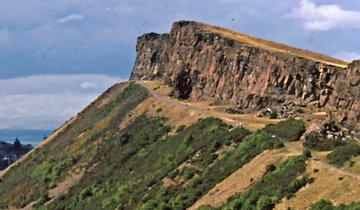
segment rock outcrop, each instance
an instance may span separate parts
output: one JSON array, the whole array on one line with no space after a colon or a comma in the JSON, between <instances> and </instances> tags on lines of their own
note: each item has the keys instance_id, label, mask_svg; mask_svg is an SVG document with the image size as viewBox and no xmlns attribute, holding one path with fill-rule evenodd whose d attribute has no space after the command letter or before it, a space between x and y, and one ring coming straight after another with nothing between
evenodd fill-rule
<instances>
[{"instance_id":1,"label":"rock outcrop","mask_svg":"<svg viewBox=\"0 0 360 210\"><path fill-rule=\"evenodd\" d=\"M360 59L359 61L355 61L349 65L347 71L343 71L339 76L334 87L334 91L330 98L329 102L326 107L331 117L344 125L346 125L351 129L360 130Z\"/></svg>"},{"instance_id":2,"label":"rock outcrop","mask_svg":"<svg viewBox=\"0 0 360 210\"><path fill-rule=\"evenodd\" d=\"M138 38L136 62L130 80L162 80L173 88L173 96L183 99L198 100L219 99L232 102L234 109L252 111L268 107L278 106L284 103L292 102L299 105L311 103L321 107L329 107L329 110L334 117L352 125L359 122L359 98L353 98L359 95L358 81L347 81L347 76L356 77L358 70L356 63L349 66L350 71L346 71L347 63L327 56L260 39L222 28L201 23L188 21L181 21L173 24L170 34L146 34ZM350 87L342 91L341 87ZM339 81L344 80L345 86ZM353 127L360 128L357 124ZM352 98L347 98L344 94Z\"/></svg>"}]
</instances>

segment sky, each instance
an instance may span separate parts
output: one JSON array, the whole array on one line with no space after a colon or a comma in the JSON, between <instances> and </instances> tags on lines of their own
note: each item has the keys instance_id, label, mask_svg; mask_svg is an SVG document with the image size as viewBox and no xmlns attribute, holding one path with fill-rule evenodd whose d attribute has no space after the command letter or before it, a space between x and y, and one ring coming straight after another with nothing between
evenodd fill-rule
<instances>
[{"instance_id":1,"label":"sky","mask_svg":"<svg viewBox=\"0 0 360 210\"><path fill-rule=\"evenodd\" d=\"M78 112L114 83L128 79L135 59L136 38L144 33L151 32L165 33L169 31L172 23L178 20L193 20L226 27L256 36L326 54L349 61L360 58L360 1L356 0L223 0L115 0L3 0L0 5L0 128L54 129L63 123Z\"/></svg>"}]
</instances>

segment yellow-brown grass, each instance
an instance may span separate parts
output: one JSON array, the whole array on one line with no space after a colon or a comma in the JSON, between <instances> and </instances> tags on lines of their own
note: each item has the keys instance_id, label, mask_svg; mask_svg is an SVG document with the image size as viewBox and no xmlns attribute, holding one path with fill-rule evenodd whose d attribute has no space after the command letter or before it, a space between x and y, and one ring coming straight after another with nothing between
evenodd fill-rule
<instances>
[{"instance_id":1,"label":"yellow-brown grass","mask_svg":"<svg viewBox=\"0 0 360 210\"><path fill-rule=\"evenodd\" d=\"M350 162L345 165L342 169L351 173L360 174L360 156L352 158L353 163L350 163Z\"/></svg>"},{"instance_id":2,"label":"yellow-brown grass","mask_svg":"<svg viewBox=\"0 0 360 210\"><path fill-rule=\"evenodd\" d=\"M230 39L246 44L264 49L269 51L282 53L286 54L290 54L296 56L312 60L318 62L343 68L347 67L349 63L329 56L314 52L293 47L288 45L266 40L252 36L248 35L222 27L210 25L202 23L198 23L198 26L204 31L211 32Z\"/></svg>"},{"instance_id":3,"label":"yellow-brown grass","mask_svg":"<svg viewBox=\"0 0 360 210\"><path fill-rule=\"evenodd\" d=\"M354 201L360 201L360 179L352 177L341 174L334 170L327 168L313 160L308 160L307 166L306 173L315 178L315 182L311 184L300 190L296 193L294 197L289 200L284 199L281 203L277 205L275 209L281 210L290 208L295 209L307 209L312 204L322 199L330 200L336 205L350 203ZM319 170L317 173L315 169Z\"/></svg>"},{"instance_id":4,"label":"yellow-brown grass","mask_svg":"<svg viewBox=\"0 0 360 210\"><path fill-rule=\"evenodd\" d=\"M85 172L86 171L80 170L69 175L65 180L60 183L53 189L49 190L49 197L52 199L45 204L47 205L59 197L64 194L75 184L82 178Z\"/></svg>"},{"instance_id":5,"label":"yellow-brown grass","mask_svg":"<svg viewBox=\"0 0 360 210\"><path fill-rule=\"evenodd\" d=\"M131 121L135 119L139 116L145 113L149 116L160 116L168 118L170 125L174 126L175 128L182 125L190 125L196 122L198 119L203 117L202 115L193 111L172 105L167 104L163 102L157 100L153 97L149 97L135 109L121 122L120 127L122 129L126 127Z\"/></svg>"},{"instance_id":6,"label":"yellow-brown grass","mask_svg":"<svg viewBox=\"0 0 360 210\"><path fill-rule=\"evenodd\" d=\"M228 199L233 195L237 193L242 193L249 189L252 185L254 183L262 178L266 170L266 166L272 164L276 165L284 161L289 158L289 156L299 155L301 153L287 151L285 148L281 150L267 150L257 156L251 161L238 170L221 182L219 183L204 196L200 199L188 209L190 210L194 210L203 205L219 206L227 202Z\"/></svg>"}]
</instances>

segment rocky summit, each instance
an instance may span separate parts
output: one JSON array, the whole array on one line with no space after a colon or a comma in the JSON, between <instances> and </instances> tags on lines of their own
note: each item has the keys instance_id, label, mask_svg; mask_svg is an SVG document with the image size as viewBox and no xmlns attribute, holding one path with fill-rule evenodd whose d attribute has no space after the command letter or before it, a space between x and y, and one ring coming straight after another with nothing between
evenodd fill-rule
<instances>
[{"instance_id":1,"label":"rocky summit","mask_svg":"<svg viewBox=\"0 0 360 210\"><path fill-rule=\"evenodd\" d=\"M350 64L331 57L250 36L219 27L191 21L181 21L173 24L170 34L163 34L149 33L138 38L136 63L131 76L131 80L160 80L165 82L173 88L173 95L179 98L200 101L215 98L231 102L234 109L252 111L270 107L274 107L291 102L299 105L304 104L314 104L325 109L331 117L339 121L345 126L352 129L360 130L360 61L356 61Z\"/></svg>"}]
</instances>

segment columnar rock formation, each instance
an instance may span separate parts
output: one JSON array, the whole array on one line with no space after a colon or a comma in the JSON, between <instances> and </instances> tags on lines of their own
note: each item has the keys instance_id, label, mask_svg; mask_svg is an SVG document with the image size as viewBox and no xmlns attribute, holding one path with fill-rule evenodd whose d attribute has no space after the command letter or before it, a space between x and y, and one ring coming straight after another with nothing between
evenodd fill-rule
<instances>
[{"instance_id":1,"label":"columnar rock formation","mask_svg":"<svg viewBox=\"0 0 360 210\"><path fill-rule=\"evenodd\" d=\"M235 109L247 110L251 111L270 106L275 106L291 101L297 104L305 104L312 102L320 107L326 107L333 117L354 128L360 129L359 101L359 63L352 63L347 71L347 63L327 56L256 38L223 28L190 21L181 21L173 24L170 34L146 34L138 38L136 63L131 76L131 80L161 80L173 87L173 95L182 99L199 100L218 98L232 103Z\"/></svg>"},{"instance_id":2,"label":"columnar rock formation","mask_svg":"<svg viewBox=\"0 0 360 210\"><path fill-rule=\"evenodd\" d=\"M355 61L349 65L347 71L342 71L338 78L334 87L334 92L331 96L329 102L326 107L331 116L338 121L349 126L350 128L360 130L360 59L359 61Z\"/></svg>"}]
</instances>

